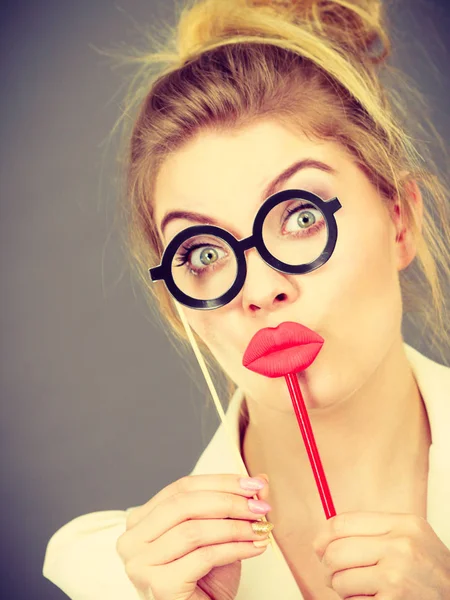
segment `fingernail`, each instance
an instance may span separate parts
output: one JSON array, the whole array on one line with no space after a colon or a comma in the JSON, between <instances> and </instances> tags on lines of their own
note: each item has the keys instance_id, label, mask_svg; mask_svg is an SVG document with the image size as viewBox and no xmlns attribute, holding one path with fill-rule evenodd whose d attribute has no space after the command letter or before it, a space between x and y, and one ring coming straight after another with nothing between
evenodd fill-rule
<instances>
[{"instance_id":1,"label":"fingernail","mask_svg":"<svg viewBox=\"0 0 450 600\"><path fill-rule=\"evenodd\" d=\"M265 486L265 482L263 480L256 478L246 477L244 477L239 479L239 483L241 488L248 490L261 490Z\"/></svg>"},{"instance_id":2,"label":"fingernail","mask_svg":"<svg viewBox=\"0 0 450 600\"><path fill-rule=\"evenodd\" d=\"M260 500L250 499L248 500L248 504L250 511L251 511L258 514L264 514L273 509L272 508L267 502Z\"/></svg>"},{"instance_id":3,"label":"fingernail","mask_svg":"<svg viewBox=\"0 0 450 600\"><path fill-rule=\"evenodd\" d=\"M260 474L265 478L267 483L269 483L269 476L265 473Z\"/></svg>"},{"instance_id":4,"label":"fingernail","mask_svg":"<svg viewBox=\"0 0 450 600\"><path fill-rule=\"evenodd\" d=\"M259 535L265 535L269 533L274 527L273 523L260 521L255 521L251 523L251 526L254 532Z\"/></svg>"},{"instance_id":5,"label":"fingernail","mask_svg":"<svg viewBox=\"0 0 450 600\"><path fill-rule=\"evenodd\" d=\"M266 538L268 539L262 540L253 541L254 546L259 547L264 547L269 545L270 543L270 538Z\"/></svg>"}]
</instances>

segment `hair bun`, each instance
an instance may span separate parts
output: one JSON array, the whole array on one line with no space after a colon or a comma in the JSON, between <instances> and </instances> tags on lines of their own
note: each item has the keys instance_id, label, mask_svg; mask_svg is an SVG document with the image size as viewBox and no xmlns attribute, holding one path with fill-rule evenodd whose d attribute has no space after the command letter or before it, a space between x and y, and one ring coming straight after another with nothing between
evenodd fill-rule
<instances>
[{"instance_id":1,"label":"hair bun","mask_svg":"<svg viewBox=\"0 0 450 600\"><path fill-rule=\"evenodd\" d=\"M376 63L380 62L390 54L390 44L383 18L383 6L381 0L243 0L247 5L273 14L277 13L285 19L297 24L306 26L314 32L327 38L336 46ZM242 0L238 0L238 4L242 4Z\"/></svg>"},{"instance_id":2,"label":"hair bun","mask_svg":"<svg viewBox=\"0 0 450 600\"><path fill-rule=\"evenodd\" d=\"M182 12L177 31L177 51L181 62L201 51L210 44L230 36L251 35L258 37L288 37L295 36L295 31L292 27L288 33L282 24L295 25L300 30L306 31L311 35L321 37L343 54L354 56L366 63L379 63L390 53L390 45L383 21L382 0L190 0Z\"/></svg>"}]
</instances>

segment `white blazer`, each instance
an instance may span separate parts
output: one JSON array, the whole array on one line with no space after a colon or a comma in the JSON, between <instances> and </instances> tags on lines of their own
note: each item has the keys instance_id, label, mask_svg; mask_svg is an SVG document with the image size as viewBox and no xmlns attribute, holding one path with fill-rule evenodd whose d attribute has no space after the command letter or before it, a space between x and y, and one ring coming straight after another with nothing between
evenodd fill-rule
<instances>
[{"instance_id":1,"label":"white blazer","mask_svg":"<svg viewBox=\"0 0 450 600\"><path fill-rule=\"evenodd\" d=\"M115 549L117 539L124 532L127 513L134 508L130 507L126 510L112 510L95 512L77 517L55 532L47 544L42 574L74 600L139 600L140 596L126 575L123 564ZM427 501L427 521L446 546L450 548L450 368L433 361L405 343L406 353L425 404L430 425L432 441L429 452L429 463ZM286 562L278 550L270 545L262 555L242 561L241 580L236 600L304 600L302 595ZM221 424L210 442L200 457L191 474L232 473L242 473L235 451L231 448L224 428ZM239 449L239 412L243 397L238 390L231 399L226 415L234 436L234 441Z\"/></svg>"}]
</instances>

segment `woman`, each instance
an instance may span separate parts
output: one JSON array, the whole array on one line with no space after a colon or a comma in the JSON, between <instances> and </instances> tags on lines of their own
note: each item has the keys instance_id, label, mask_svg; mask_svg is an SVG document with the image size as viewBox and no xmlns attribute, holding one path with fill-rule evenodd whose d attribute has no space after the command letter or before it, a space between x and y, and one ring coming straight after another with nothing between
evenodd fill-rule
<instances>
[{"instance_id":1,"label":"woman","mask_svg":"<svg viewBox=\"0 0 450 600\"><path fill-rule=\"evenodd\" d=\"M221 426L190 475L170 485L139 507L80 516L56 533L48 545L44 574L73 598L236 599L268 598L333 600L364 597L439 600L450 597L450 489L446 483L449 473L450 369L428 359L403 341L401 325L405 314L420 310L437 347L449 348L441 281L449 282L449 226L444 190L406 134L380 79L388 69L389 42L379 0L325 1L206 0L184 10L178 26L176 52L141 57L147 84L130 139L127 206L132 257L148 285L148 268L162 312L180 336L191 331L237 387L225 417L249 477L245 477ZM297 374L338 515L326 520L283 377L265 376L242 361L255 333L284 324L315 332L325 341L314 361ZM149 68L163 58L170 65L148 85ZM238 245L253 233L252 244ZM270 253L264 258L262 239Z\"/></svg>"}]
</instances>

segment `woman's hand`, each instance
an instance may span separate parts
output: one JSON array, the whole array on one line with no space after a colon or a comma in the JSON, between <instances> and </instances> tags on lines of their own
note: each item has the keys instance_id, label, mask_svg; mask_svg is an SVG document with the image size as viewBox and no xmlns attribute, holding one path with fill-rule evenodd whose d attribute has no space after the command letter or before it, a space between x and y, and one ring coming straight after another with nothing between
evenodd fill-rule
<instances>
[{"instance_id":1,"label":"woman's hand","mask_svg":"<svg viewBox=\"0 0 450 600\"><path fill-rule=\"evenodd\" d=\"M314 542L314 550L324 566L327 586L334 590L342 599L361 600L373 595L378 600L450 600L450 551L437 536L427 521L413 514L366 512L344 512L328 520Z\"/></svg>"},{"instance_id":2,"label":"woman's hand","mask_svg":"<svg viewBox=\"0 0 450 600\"><path fill-rule=\"evenodd\" d=\"M200 475L184 477L167 486L145 504L136 508L128 515L125 532L118 539L116 549L124 564L127 575L143 599L162 600L232 600L236 596L239 585L242 560L262 554L267 546L258 547L253 544L267 538L268 534L260 535L254 532L251 525L270 509L269 504L251 499L258 492L262 498L267 498L268 482L264 475L251 479L228 475ZM255 488L248 488L258 480L263 486L261 493ZM247 484L247 490L240 484Z\"/></svg>"}]
</instances>

